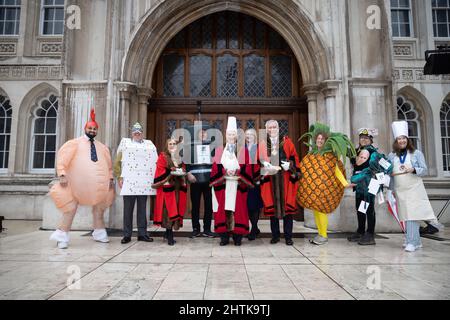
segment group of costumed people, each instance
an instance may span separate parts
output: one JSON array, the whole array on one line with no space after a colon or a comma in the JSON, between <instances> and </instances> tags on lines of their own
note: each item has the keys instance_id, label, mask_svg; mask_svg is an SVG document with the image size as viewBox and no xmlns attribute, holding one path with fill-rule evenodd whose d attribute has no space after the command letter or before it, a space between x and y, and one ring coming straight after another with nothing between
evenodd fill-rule
<instances>
[{"instance_id":1,"label":"group of costumed people","mask_svg":"<svg viewBox=\"0 0 450 320\"><path fill-rule=\"evenodd\" d=\"M285 245L293 246L293 222L300 206L313 212L319 234L309 241L316 246L328 243L328 218L340 205L346 188L352 188L356 193L356 205L358 228L347 240L363 245L375 245L376 199L382 197L384 184L391 190L397 201L399 220L406 223L405 251L412 252L422 247L420 239L420 221L437 221L421 178L427 173L424 155L414 148L409 136L407 122L394 122L393 129L395 141L392 153L387 157L373 146L376 129L359 129L359 145L356 149L346 135L332 132L325 124L316 124L298 141L305 141L311 151L300 161L293 141L287 136L280 136L279 122L272 120L266 123L267 136L258 141L255 129L245 131L245 144L239 147L237 121L235 117L228 118L225 145L211 151L206 127L200 127L196 141L190 148L197 153L193 163L185 164L181 155L181 140L168 139L159 157L153 142L144 139L143 127L138 123L133 126L130 138L122 139L113 164L108 147L95 140L99 127L92 111L83 136L65 143L58 152L56 169L59 181L49 190L57 208L63 213L61 223L51 237L61 249L67 248L70 240L69 233L79 205L92 207L94 225L93 240L104 243L109 242L103 217L105 210L111 206L115 197L115 177L123 200L124 226L122 244L130 243L132 235L134 206L137 202L138 241L153 242L147 230L147 197L155 195L153 224L166 229L164 237L170 246L175 245L174 232L183 227L183 221L187 208L188 185L191 189L193 228L192 237L220 237L220 246L227 246L232 238L235 246L240 246L245 236L252 242L259 235L258 221L262 211L269 218L272 236L271 245L281 241L280 220L282 220ZM199 213L201 194L204 198L204 232L200 232ZM348 158L353 164L353 173L349 183L346 178L345 166ZM214 232L210 229L214 213Z\"/></svg>"}]
</instances>

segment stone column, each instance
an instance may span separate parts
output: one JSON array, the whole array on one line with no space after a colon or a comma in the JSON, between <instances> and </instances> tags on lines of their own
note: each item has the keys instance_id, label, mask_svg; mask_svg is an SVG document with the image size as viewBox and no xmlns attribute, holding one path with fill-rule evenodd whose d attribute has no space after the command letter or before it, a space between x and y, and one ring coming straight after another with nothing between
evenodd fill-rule
<instances>
[{"instance_id":1,"label":"stone column","mask_svg":"<svg viewBox=\"0 0 450 320\"><path fill-rule=\"evenodd\" d=\"M152 97L155 91L153 89L143 88L138 88L137 92L138 98L138 119L139 123L143 126L145 136L147 132L147 116L149 99Z\"/></svg>"},{"instance_id":2,"label":"stone column","mask_svg":"<svg viewBox=\"0 0 450 320\"><path fill-rule=\"evenodd\" d=\"M119 107L120 129L119 128L120 136L118 140L119 143L121 138L129 136L129 129L131 125L130 120L130 112L132 95L136 93L136 88L133 83L125 82L116 82L115 85L119 93Z\"/></svg>"},{"instance_id":3,"label":"stone column","mask_svg":"<svg viewBox=\"0 0 450 320\"><path fill-rule=\"evenodd\" d=\"M65 115L66 121L60 125L67 126L60 131L65 132L65 140L69 140L82 135L84 131L84 124L89 120L91 108L96 110L96 119L100 126L98 140L103 141L105 134L105 127L107 110L106 101L106 89L107 81L89 82L91 81L63 81L63 96Z\"/></svg>"},{"instance_id":4,"label":"stone column","mask_svg":"<svg viewBox=\"0 0 450 320\"><path fill-rule=\"evenodd\" d=\"M319 91L319 87L315 85L308 85L303 88L304 92L304 93L307 97L308 107L308 115L309 125L311 125L317 122L318 120L318 106L317 102Z\"/></svg>"},{"instance_id":5,"label":"stone column","mask_svg":"<svg viewBox=\"0 0 450 320\"><path fill-rule=\"evenodd\" d=\"M332 131L342 131L343 116L341 112L337 109L336 98L337 92L339 88L339 81L328 80L322 83L321 86L321 91L324 96L325 100L324 111L325 123L329 125Z\"/></svg>"}]
</instances>

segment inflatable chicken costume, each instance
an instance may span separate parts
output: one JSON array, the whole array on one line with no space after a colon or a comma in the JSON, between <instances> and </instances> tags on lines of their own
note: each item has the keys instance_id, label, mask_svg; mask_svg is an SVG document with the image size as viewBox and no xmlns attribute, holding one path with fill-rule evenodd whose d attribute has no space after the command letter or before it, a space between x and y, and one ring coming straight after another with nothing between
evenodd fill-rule
<instances>
[{"instance_id":1,"label":"inflatable chicken costume","mask_svg":"<svg viewBox=\"0 0 450 320\"><path fill-rule=\"evenodd\" d=\"M104 211L111 206L115 195L113 185L112 163L109 149L103 144L95 140L99 126L95 120L95 112L93 109L90 114L91 120L85 124L85 133L82 137L68 141L58 150L56 169L60 182L54 185L50 191L50 195L56 206L63 214L63 219L59 229L54 232L50 239L57 241L59 248L67 248L69 240L69 232L78 207L80 205L93 207L94 221L94 230L93 234L94 240L101 242L109 242L103 219Z\"/></svg>"}]
</instances>

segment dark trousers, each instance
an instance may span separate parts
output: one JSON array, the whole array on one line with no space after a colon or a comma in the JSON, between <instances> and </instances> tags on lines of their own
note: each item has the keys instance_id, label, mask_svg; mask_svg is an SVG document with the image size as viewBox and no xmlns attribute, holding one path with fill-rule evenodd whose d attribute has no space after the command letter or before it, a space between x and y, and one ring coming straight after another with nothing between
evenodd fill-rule
<instances>
[{"instance_id":1,"label":"dark trousers","mask_svg":"<svg viewBox=\"0 0 450 320\"><path fill-rule=\"evenodd\" d=\"M259 220L260 214L260 210L257 210L253 211L249 211L249 219L251 223L251 228L250 235L255 236L257 235L258 231L258 227L257 225Z\"/></svg>"},{"instance_id":2,"label":"dark trousers","mask_svg":"<svg viewBox=\"0 0 450 320\"><path fill-rule=\"evenodd\" d=\"M137 201L137 216L138 236L147 236L147 223L146 210L147 196L123 196L124 204L124 237L131 237L133 228L133 213L135 204Z\"/></svg>"},{"instance_id":3,"label":"dark trousers","mask_svg":"<svg viewBox=\"0 0 450 320\"><path fill-rule=\"evenodd\" d=\"M190 194L192 206L192 225L194 230L200 231L200 203L201 197L203 194L204 204L204 212L203 225L204 231L211 231L212 211L212 192L211 188L208 183L193 183L190 187Z\"/></svg>"},{"instance_id":4,"label":"dark trousers","mask_svg":"<svg viewBox=\"0 0 450 320\"><path fill-rule=\"evenodd\" d=\"M293 233L293 215L287 215L283 218L284 226L284 235L285 239L289 240L292 239ZM280 226L279 219L275 217L271 217L270 219L271 223L271 227L272 237L275 238L280 238Z\"/></svg>"},{"instance_id":5,"label":"dark trousers","mask_svg":"<svg viewBox=\"0 0 450 320\"><path fill-rule=\"evenodd\" d=\"M367 214L364 214L358 211L357 213L358 221L358 229L357 233L361 234L365 234L366 232L366 219L368 224L367 233L374 234L375 234L376 217L375 210L375 198L373 201L369 201L370 203L369 208L368 206ZM356 209L358 210L360 205L362 201L365 201L363 197L360 197L356 196Z\"/></svg>"}]
</instances>

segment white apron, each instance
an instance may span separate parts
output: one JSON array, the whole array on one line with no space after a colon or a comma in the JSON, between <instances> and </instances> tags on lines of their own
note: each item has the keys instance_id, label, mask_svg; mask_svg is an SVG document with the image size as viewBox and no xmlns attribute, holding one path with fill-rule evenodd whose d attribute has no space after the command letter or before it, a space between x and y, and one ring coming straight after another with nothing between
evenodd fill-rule
<instances>
[{"instance_id":1,"label":"white apron","mask_svg":"<svg viewBox=\"0 0 450 320\"><path fill-rule=\"evenodd\" d=\"M238 179L234 180L226 179L225 200L225 210L228 211L235 212L238 183ZM234 152L230 152L228 149L228 146L226 146L221 159L221 163L225 170L239 170L240 168L238 160Z\"/></svg>"},{"instance_id":2,"label":"white apron","mask_svg":"<svg viewBox=\"0 0 450 320\"><path fill-rule=\"evenodd\" d=\"M435 220L436 218L425 188L421 178L414 174L405 174L405 175L394 176L395 190L398 205L399 217L401 221L422 221ZM398 156L396 156L394 160L394 169L393 173L396 174L401 172L400 168L401 164ZM412 168L410 152L408 154L404 166L407 168Z\"/></svg>"}]
</instances>

